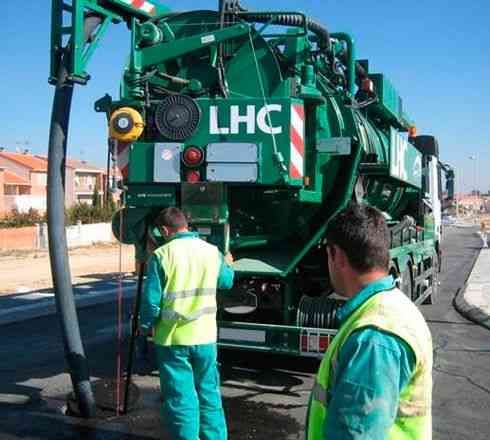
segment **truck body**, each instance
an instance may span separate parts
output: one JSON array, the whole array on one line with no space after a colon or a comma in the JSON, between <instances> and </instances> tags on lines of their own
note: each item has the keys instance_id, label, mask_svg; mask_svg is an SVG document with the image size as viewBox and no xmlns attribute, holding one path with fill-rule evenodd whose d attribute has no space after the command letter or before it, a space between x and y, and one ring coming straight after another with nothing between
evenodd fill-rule
<instances>
[{"instance_id":1,"label":"truck body","mask_svg":"<svg viewBox=\"0 0 490 440\"><path fill-rule=\"evenodd\" d=\"M244 10L238 2L220 2L219 11L201 10L175 13L163 8L150 8L153 2L144 2L146 10L128 13L128 1L92 1L78 2L83 13L105 13L106 19L126 21L131 33L128 62L122 74L121 93L117 100L106 95L95 103L95 110L107 114L112 150L123 177L123 207L114 218L113 229L120 242L134 244L141 259L145 258L149 243L164 244L152 221L164 207L177 206L184 211L192 228L223 252L233 252L236 280L232 293L219 294L219 343L222 347L321 357L336 331L336 312L343 302L332 297L323 238L330 220L351 201L369 204L383 212L391 232L391 272L402 289L415 303L434 302L441 259L441 229L442 173L447 169L440 163L437 140L431 136L417 136L399 95L385 74L370 72L368 60L357 60L354 38L343 32L333 33L298 11L260 12ZM73 65L73 79L84 82L87 78L80 64Z\"/></svg>"}]
</instances>

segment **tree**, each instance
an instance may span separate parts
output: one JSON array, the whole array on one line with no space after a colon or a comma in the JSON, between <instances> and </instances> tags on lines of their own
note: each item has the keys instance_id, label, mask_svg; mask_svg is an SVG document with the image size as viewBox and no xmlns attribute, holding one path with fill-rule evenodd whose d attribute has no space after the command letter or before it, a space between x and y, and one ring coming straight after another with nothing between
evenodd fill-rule
<instances>
[{"instance_id":1,"label":"tree","mask_svg":"<svg viewBox=\"0 0 490 440\"><path fill-rule=\"evenodd\" d=\"M92 196L92 206L95 208L100 208L101 206L101 199L99 195L99 191L98 186L99 185L95 184Z\"/></svg>"}]
</instances>

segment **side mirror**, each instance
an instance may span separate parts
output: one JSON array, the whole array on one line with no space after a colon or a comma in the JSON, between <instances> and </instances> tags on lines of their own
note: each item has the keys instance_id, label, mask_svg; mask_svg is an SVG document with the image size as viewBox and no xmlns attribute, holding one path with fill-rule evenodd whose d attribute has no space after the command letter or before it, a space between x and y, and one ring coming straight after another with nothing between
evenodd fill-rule
<instances>
[{"instance_id":1,"label":"side mirror","mask_svg":"<svg viewBox=\"0 0 490 440\"><path fill-rule=\"evenodd\" d=\"M449 200L453 200L454 198L454 182L455 174L453 170L449 170L446 174L446 183L447 199Z\"/></svg>"}]
</instances>

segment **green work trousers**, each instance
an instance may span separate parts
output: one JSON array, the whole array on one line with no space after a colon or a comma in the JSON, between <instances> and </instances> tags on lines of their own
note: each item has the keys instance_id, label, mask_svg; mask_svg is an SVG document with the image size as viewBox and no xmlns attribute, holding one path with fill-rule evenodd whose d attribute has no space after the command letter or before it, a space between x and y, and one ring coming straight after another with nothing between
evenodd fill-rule
<instances>
[{"instance_id":1,"label":"green work trousers","mask_svg":"<svg viewBox=\"0 0 490 440\"><path fill-rule=\"evenodd\" d=\"M220 384L217 366L217 345L209 344L186 346L164 346L156 345L156 354L160 375L160 383L163 401L161 411L162 423L168 432L172 440L227 440L227 431L220 391Z\"/></svg>"}]
</instances>

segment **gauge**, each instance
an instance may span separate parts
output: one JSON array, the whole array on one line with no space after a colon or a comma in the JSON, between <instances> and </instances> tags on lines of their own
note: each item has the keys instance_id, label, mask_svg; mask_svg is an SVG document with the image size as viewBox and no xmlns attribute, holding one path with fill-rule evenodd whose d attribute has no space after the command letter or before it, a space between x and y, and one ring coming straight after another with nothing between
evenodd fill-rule
<instances>
[{"instance_id":1,"label":"gauge","mask_svg":"<svg viewBox=\"0 0 490 440\"><path fill-rule=\"evenodd\" d=\"M191 98L185 95L170 95L163 99L158 105L155 111L155 124L160 134L166 138L172 140L182 141L190 137L194 133L198 126L201 116L201 112L196 102Z\"/></svg>"}]
</instances>

